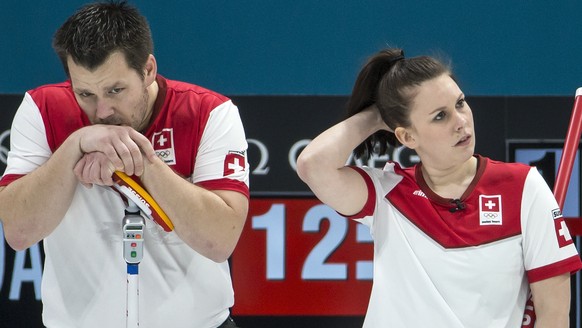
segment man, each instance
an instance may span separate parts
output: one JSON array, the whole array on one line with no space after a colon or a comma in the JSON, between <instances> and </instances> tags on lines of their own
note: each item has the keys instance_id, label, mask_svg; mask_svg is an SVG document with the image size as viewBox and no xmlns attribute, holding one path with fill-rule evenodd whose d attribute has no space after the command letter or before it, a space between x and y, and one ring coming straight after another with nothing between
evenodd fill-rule
<instances>
[{"instance_id":1,"label":"man","mask_svg":"<svg viewBox=\"0 0 582 328\"><path fill-rule=\"evenodd\" d=\"M0 182L0 214L7 242L16 250L22 250L42 240L46 256L42 283L43 321L46 327L120 327L125 324L126 290L126 273L122 250L121 222L125 207L124 201L112 187L114 170L137 178L171 220L175 229L168 234L153 222L147 222L144 240L144 258L140 265L139 321L141 327L236 327L228 315L234 299L227 260L235 247L246 219L249 199L247 145L237 107L226 97L195 85L170 80L158 75L151 34L147 21L137 10L123 2L87 4L69 18L55 34L53 45L69 78L66 82L39 87L26 93L13 122L7 168Z\"/></svg>"}]
</instances>

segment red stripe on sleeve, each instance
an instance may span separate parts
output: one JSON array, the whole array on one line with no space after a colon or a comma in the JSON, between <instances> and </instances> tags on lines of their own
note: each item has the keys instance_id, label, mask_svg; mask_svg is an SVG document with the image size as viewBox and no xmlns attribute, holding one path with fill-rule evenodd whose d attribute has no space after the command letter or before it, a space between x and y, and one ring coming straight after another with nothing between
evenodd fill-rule
<instances>
[{"instance_id":1,"label":"red stripe on sleeve","mask_svg":"<svg viewBox=\"0 0 582 328\"><path fill-rule=\"evenodd\" d=\"M230 179L220 179L216 180L203 181L196 184L208 190L229 190L238 192L243 194L248 198L250 198L250 194L248 186L244 182L236 180Z\"/></svg>"},{"instance_id":2,"label":"red stripe on sleeve","mask_svg":"<svg viewBox=\"0 0 582 328\"><path fill-rule=\"evenodd\" d=\"M368 197L366 202L364 206L361 211L355 214L351 215L345 215L338 212L341 215L349 219L359 219L373 214L374 212L376 197L376 192L371 178L362 168L354 166L348 166L353 169L361 175L365 181L368 191Z\"/></svg>"},{"instance_id":3,"label":"red stripe on sleeve","mask_svg":"<svg viewBox=\"0 0 582 328\"><path fill-rule=\"evenodd\" d=\"M2 176L2 178L0 180L0 186L6 186L20 178L24 176L25 175L15 174L9 174Z\"/></svg>"},{"instance_id":4,"label":"red stripe on sleeve","mask_svg":"<svg viewBox=\"0 0 582 328\"><path fill-rule=\"evenodd\" d=\"M569 272L572 274L576 272L582 268L582 262L579 256L575 255L567 259L534 269L527 271L527 276L530 284L539 281L559 275L565 273Z\"/></svg>"}]
</instances>

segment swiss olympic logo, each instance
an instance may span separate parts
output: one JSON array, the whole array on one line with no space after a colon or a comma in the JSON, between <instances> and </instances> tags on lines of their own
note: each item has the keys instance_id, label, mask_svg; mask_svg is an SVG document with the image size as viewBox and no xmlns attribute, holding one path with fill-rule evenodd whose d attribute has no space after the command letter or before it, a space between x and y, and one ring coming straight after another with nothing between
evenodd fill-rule
<instances>
[{"instance_id":1,"label":"swiss olympic logo","mask_svg":"<svg viewBox=\"0 0 582 328\"><path fill-rule=\"evenodd\" d=\"M0 134L0 160L5 166L7 163L7 159L9 148L9 142L10 130L6 130Z\"/></svg>"},{"instance_id":2,"label":"swiss olympic logo","mask_svg":"<svg viewBox=\"0 0 582 328\"><path fill-rule=\"evenodd\" d=\"M152 144L156 155L164 162L169 165L176 165L176 159L174 145L173 132L173 128L165 128L160 131L154 133L152 139Z\"/></svg>"},{"instance_id":3,"label":"swiss olympic logo","mask_svg":"<svg viewBox=\"0 0 582 328\"><path fill-rule=\"evenodd\" d=\"M480 225L502 225L502 199L501 195L479 195L479 211Z\"/></svg>"}]
</instances>

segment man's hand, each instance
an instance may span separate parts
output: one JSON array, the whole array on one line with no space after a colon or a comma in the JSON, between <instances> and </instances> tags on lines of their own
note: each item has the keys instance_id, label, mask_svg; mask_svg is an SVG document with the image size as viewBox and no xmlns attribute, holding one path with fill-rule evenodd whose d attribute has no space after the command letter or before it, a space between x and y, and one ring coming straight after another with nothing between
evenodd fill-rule
<instances>
[{"instance_id":1,"label":"man's hand","mask_svg":"<svg viewBox=\"0 0 582 328\"><path fill-rule=\"evenodd\" d=\"M74 170L75 175L79 181L81 183L86 187L91 188L93 184L108 186L112 186L114 182L112 178L113 171L115 173L115 168L113 164L105 154L100 152L92 152L84 155L79 162L75 165Z\"/></svg>"},{"instance_id":2,"label":"man's hand","mask_svg":"<svg viewBox=\"0 0 582 328\"><path fill-rule=\"evenodd\" d=\"M112 184L110 176L115 170L122 171L130 176L135 174L139 176L143 174L144 164L144 157L150 159L155 157L155 153L149 140L144 136L130 127L123 126L102 125L98 124L86 127L78 131L80 133L79 144L80 149L84 154L98 152L104 154L113 167L113 171L109 169L109 165L105 165L105 159L93 157L85 160L85 163L81 163L82 169L75 167L75 172L77 177L84 176L84 178L79 180L85 183L91 180L84 180L91 175L94 178L98 175L103 177L105 169L109 173L107 181ZM100 165L93 169L92 165ZM77 174L77 169L82 175ZM97 175L97 170L101 172Z\"/></svg>"}]
</instances>

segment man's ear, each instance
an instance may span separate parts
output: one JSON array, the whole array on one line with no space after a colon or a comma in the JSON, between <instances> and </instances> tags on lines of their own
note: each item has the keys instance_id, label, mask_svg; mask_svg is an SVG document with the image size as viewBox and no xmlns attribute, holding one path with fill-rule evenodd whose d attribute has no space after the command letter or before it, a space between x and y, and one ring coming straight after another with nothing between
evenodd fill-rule
<instances>
[{"instance_id":1,"label":"man's ear","mask_svg":"<svg viewBox=\"0 0 582 328\"><path fill-rule=\"evenodd\" d=\"M157 63L154 56L150 54L146 62L144 69L144 80L148 86L155 81L157 74Z\"/></svg>"},{"instance_id":2,"label":"man's ear","mask_svg":"<svg viewBox=\"0 0 582 328\"><path fill-rule=\"evenodd\" d=\"M413 135L408 129L401 127L397 127L394 132L394 133L396 137L400 143L408 148L413 149L416 147L416 141Z\"/></svg>"}]
</instances>

